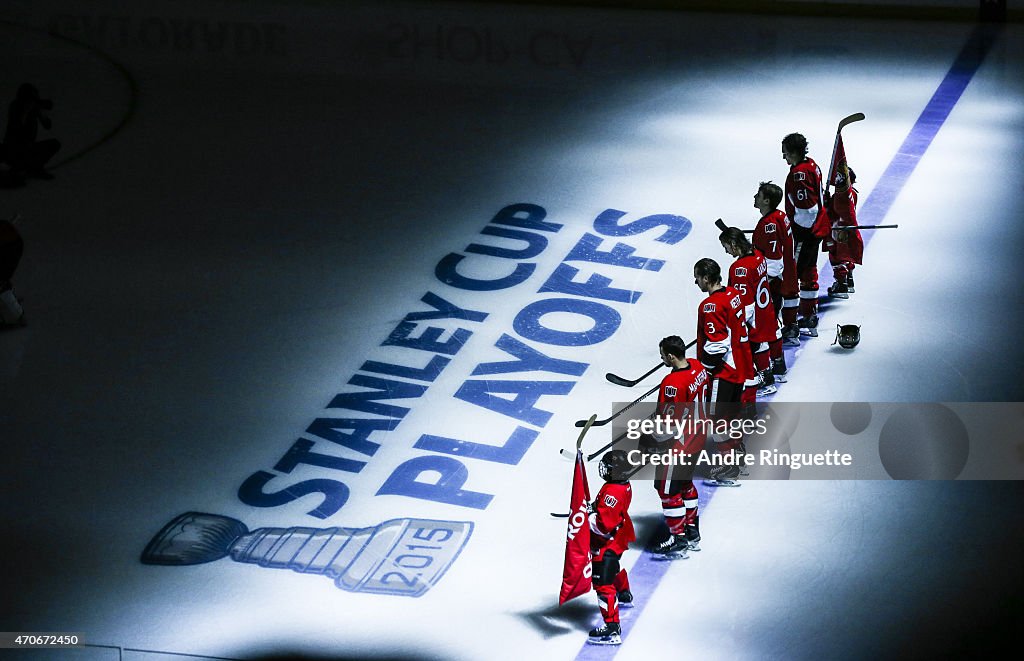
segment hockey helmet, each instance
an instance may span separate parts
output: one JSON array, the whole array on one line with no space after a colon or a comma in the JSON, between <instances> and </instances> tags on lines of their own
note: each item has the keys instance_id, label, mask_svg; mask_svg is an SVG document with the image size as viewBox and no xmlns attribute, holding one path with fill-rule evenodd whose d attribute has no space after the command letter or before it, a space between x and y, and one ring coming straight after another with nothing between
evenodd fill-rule
<instances>
[{"instance_id":1,"label":"hockey helmet","mask_svg":"<svg viewBox=\"0 0 1024 661\"><path fill-rule=\"evenodd\" d=\"M837 333L833 345L837 343L842 347L846 349L851 349L857 346L860 341L860 327L855 325L850 324L848 325L837 325Z\"/></svg>"},{"instance_id":2,"label":"hockey helmet","mask_svg":"<svg viewBox=\"0 0 1024 661\"><path fill-rule=\"evenodd\" d=\"M599 465L599 473L602 479L606 481L626 481L630 467L627 454L624 450L611 450L602 456Z\"/></svg>"}]
</instances>

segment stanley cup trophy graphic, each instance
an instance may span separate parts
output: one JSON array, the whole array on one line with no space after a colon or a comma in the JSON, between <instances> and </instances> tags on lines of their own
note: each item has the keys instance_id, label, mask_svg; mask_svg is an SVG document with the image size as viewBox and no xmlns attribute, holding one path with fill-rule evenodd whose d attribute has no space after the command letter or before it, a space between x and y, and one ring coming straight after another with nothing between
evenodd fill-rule
<instances>
[{"instance_id":1,"label":"stanley cup trophy graphic","mask_svg":"<svg viewBox=\"0 0 1024 661\"><path fill-rule=\"evenodd\" d=\"M346 591L419 597L437 583L468 541L473 529L473 523L406 518L389 520L375 526L363 528L261 528L251 531L240 521L216 514L189 512L174 518L153 538L142 553L141 561L146 564L179 566L207 563L230 555L236 562L253 563L265 567L290 569L302 573L321 574L333 579L337 587Z\"/></svg>"}]
</instances>

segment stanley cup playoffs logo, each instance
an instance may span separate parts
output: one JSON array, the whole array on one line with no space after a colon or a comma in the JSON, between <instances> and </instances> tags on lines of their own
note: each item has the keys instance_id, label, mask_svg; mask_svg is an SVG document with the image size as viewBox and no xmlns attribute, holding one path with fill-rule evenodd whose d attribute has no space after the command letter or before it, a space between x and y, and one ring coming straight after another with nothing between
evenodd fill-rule
<instances>
[{"instance_id":1,"label":"stanley cup playoffs logo","mask_svg":"<svg viewBox=\"0 0 1024 661\"><path fill-rule=\"evenodd\" d=\"M215 514L188 512L173 519L153 538L142 553L141 561L146 564L179 566L207 563L229 556L237 562L258 564L262 567L288 569L302 573L320 574L334 580L335 586L346 591L419 597L437 583L461 551L473 531L473 523L409 518L389 520L375 526L363 528L260 528L251 531L239 520Z\"/></svg>"}]
</instances>

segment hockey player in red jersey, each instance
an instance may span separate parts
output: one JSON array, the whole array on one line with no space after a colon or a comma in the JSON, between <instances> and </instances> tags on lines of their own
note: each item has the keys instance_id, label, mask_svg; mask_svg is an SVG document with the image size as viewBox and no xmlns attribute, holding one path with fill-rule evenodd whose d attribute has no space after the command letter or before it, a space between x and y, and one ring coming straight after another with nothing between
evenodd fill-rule
<instances>
[{"instance_id":1,"label":"hockey player in red jersey","mask_svg":"<svg viewBox=\"0 0 1024 661\"><path fill-rule=\"evenodd\" d=\"M745 311L740 293L733 288L722 284L721 268L715 260L704 257L694 265L695 284L708 295L698 306L697 329L697 357L713 378L710 398L712 402L739 402L744 382L753 376L753 367L750 353L745 346L748 342L745 321Z\"/></svg>"},{"instance_id":2,"label":"hockey player in red jersey","mask_svg":"<svg viewBox=\"0 0 1024 661\"><path fill-rule=\"evenodd\" d=\"M813 229L823 209L822 175L819 167L807 154L807 139L799 133L786 135L782 142L782 154L790 169L785 185L785 208L792 225L799 282L800 310L799 329L801 333L817 337L817 306L818 284L817 261L821 237L815 235Z\"/></svg>"},{"instance_id":3,"label":"hockey player in red jersey","mask_svg":"<svg viewBox=\"0 0 1024 661\"><path fill-rule=\"evenodd\" d=\"M799 330L797 320L799 300L799 289L791 224L784 212L778 209L783 197L783 191L779 186L769 181L760 183L754 198L754 206L761 214L751 240L754 247L764 255L767 263L770 290L775 311L780 314L782 326L782 341L770 344L770 353L773 363L773 374L779 382L784 382L787 369L782 346L799 346Z\"/></svg>"},{"instance_id":4,"label":"hockey player in red jersey","mask_svg":"<svg viewBox=\"0 0 1024 661\"><path fill-rule=\"evenodd\" d=\"M828 253L834 276L835 283L827 289L830 297L846 299L854 290L852 274L856 264L862 264L863 248L863 240L857 227L856 209L858 198L858 191L852 186L856 181L856 174L843 161L839 165L834 184L836 188L829 201L828 212L832 227L831 235L822 242L822 250Z\"/></svg>"},{"instance_id":5,"label":"hockey player in red jersey","mask_svg":"<svg viewBox=\"0 0 1024 661\"><path fill-rule=\"evenodd\" d=\"M654 485L660 497L663 513L669 532L668 537L650 549L651 553L666 559L686 559L688 550L700 551L698 493L692 480L693 468L687 465L666 466L660 465ZM707 420L706 410L710 380L709 375L699 360L686 358L686 343L680 336L670 336L661 340L659 347L662 359L673 370L662 379L659 391L657 415L679 421ZM706 436L703 428L695 428L681 436L671 433L666 425L652 435L659 451L696 457L705 446Z\"/></svg>"},{"instance_id":6,"label":"hockey player in red jersey","mask_svg":"<svg viewBox=\"0 0 1024 661\"><path fill-rule=\"evenodd\" d=\"M593 502L589 520L591 538L592 581L604 622L603 626L590 631L588 642L593 644L616 645L621 643L621 632L619 616L619 602L624 605L633 603L626 571L620 567L620 558L630 543L636 539L633 525L628 512L632 496L628 478L632 470L626 452L622 450L611 450L602 457L599 466L599 474L605 481Z\"/></svg>"},{"instance_id":7,"label":"hockey player in red jersey","mask_svg":"<svg viewBox=\"0 0 1024 661\"><path fill-rule=\"evenodd\" d=\"M744 307L749 339L748 345L753 355L755 377L746 383L741 401L745 403L753 402L757 385L762 384L762 396L776 391L771 370L770 344L777 341L781 351L781 337L777 317L769 292L767 260L748 240L741 229L729 227L719 235L723 249L736 260L729 268L728 285L739 291Z\"/></svg>"},{"instance_id":8,"label":"hockey player in red jersey","mask_svg":"<svg viewBox=\"0 0 1024 661\"><path fill-rule=\"evenodd\" d=\"M703 258L694 265L695 284L708 295L699 305L697 323L697 357L713 378L709 397L711 417L717 420L727 420L737 415L745 381L753 378L754 372L751 354L747 346L748 340L741 296L737 290L722 284L721 269L715 259ZM739 467L731 465L711 472L718 486L736 486L735 478L739 476ZM740 440L716 437L718 453L730 455L741 446Z\"/></svg>"}]
</instances>

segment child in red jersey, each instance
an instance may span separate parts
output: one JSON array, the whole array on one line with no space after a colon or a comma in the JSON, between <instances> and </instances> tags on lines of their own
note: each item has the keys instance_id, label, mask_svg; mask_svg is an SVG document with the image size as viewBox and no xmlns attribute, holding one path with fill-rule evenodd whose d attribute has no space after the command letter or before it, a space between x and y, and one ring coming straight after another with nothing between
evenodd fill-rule
<instances>
[{"instance_id":1,"label":"child in red jersey","mask_svg":"<svg viewBox=\"0 0 1024 661\"><path fill-rule=\"evenodd\" d=\"M604 621L604 625L589 632L589 643L607 645L621 645L621 631L619 619L619 604L631 606L632 600L626 570L620 568L620 558L630 543L636 539L633 525L628 513L632 495L628 478L632 471L625 450L612 450L602 457L599 466L599 474L605 481L593 502L589 522L591 537L592 581Z\"/></svg>"}]
</instances>

